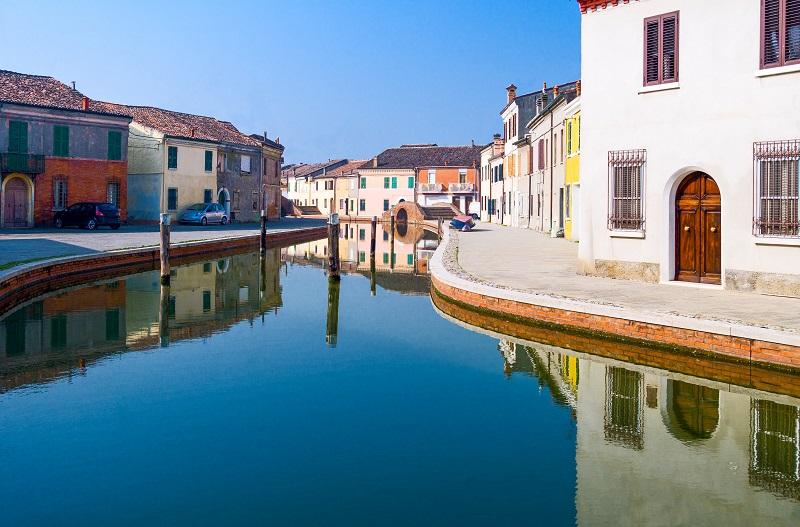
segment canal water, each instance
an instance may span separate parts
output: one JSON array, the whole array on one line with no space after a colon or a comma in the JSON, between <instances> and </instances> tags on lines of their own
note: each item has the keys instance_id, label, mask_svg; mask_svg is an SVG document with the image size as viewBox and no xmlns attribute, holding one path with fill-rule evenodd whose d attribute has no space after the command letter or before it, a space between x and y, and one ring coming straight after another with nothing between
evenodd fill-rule
<instances>
[{"instance_id":1,"label":"canal water","mask_svg":"<svg viewBox=\"0 0 800 527\"><path fill-rule=\"evenodd\" d=\"M170 288L162 290L155 271L114 278L42 296L0 316L0 524L5 525L501 525L799 525L800 516L800 400L777 373L744 371L623 345L515 326L430 296L426 262L437 244L434 236L420 232L378 236L374 275L369 264L369 225L345 225L339 245L345 271L339 286L330 286L323 267L328 250L325 240L258 254L243 254L176 267Z\"/></svg>"}]
</instances>

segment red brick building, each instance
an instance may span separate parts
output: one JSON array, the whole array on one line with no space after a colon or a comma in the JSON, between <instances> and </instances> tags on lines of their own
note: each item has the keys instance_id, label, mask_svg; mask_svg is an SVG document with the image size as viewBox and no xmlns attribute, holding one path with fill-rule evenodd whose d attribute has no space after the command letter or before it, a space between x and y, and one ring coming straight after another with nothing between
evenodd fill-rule
<instances>
[{"instance_id":1,"label":"red brick building","mask_svg":"<svg viewBox=\"0 0 800 527\"><path fill-rule=\"evenodd\" d=\"M0 227L26 227L51 224L55 212L75 203L84 201L111 202L120 208L122 219L126 219L127 197L127 146L129 117L109 112L95 104L76 90L50 77L23 74L0 70Z\"/></svg>"}]
</instances>

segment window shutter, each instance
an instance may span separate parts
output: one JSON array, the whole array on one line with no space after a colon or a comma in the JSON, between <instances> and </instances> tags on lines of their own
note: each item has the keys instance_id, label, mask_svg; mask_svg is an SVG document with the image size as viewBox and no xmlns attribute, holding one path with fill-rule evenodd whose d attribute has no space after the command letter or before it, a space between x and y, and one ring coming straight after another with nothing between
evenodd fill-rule
<instances>
[{"instance_id":1,"label":"window shutter","mask_svg":"<svg viewBox=\"0 0 800 527\"><path fill-rule=\"evenodd\" d=\"M645 19L645 62L644 83L647 84L659 83L659 17Z\"/></svg>"},{"instance_id":2,"label":"window shutter","mask_svg":"<svg viewBox=\"0 0 800 527\"><path fill-rule=\"evenodd\" d=\"M763 0L762 29L763 40L762 45L762 65L765 66L778 64L780 61L780 41L779 37L780 23L780 0Z\"/></svg>"},{"instance_id":3,"label":"window shutter","mask_svg":"<svg viewBox=\"0 0 800 527\"><path fill-rule=\"evenodd\" d=\"M212 171L213 161L213 152L208 150L206 151L205 152L205 171L209 171L208 172Z\"/></svg>"},{"instance_id":4,"label":"window shutter","mask_svg":"<svg viewBox=\"0 0 800 527\"><path fill-rule=\"evenodd\" d=\"M678 37L678 17L675 13L674 15L665 16L662 20L661 49L662 58L661 62L662 70L661 81L665 82L669 81L674 82L678 80L678 70L677 66L678 54L678 49L677 45Z\"/></svg>"},{"instance_id":5,"label":"window shutter","mask_svg":"<svg viewBox=\"0 0 800 527\"><path fill-rule=\"evenodd\" d=\"M27 131L27 123L20 121L9 121L9 152L14 153L27 153L28 149Z\"/></svg>"},{"instance_id":6,"label":"window shutter","mask_svg":"<svg viewBox=\"0 0 800 527\"><path fill-rule=\"evenodd\" d=\"M786 4L785 9L785 35L784 40L785 52L784 63L790 63L800 61L800 0L785 0Z\"/></svg>"},{"instance_id":7,"label":"window shutter","mask_svg":"<svg viewBox=\"0 0 800 527\"><path fill-rule=\"evenodd\" d=\"M540 170L544 170L544 159L545 149L544 140L540 138L539 142L538 153L538 169Z\"/></svg>"}]
</instances>

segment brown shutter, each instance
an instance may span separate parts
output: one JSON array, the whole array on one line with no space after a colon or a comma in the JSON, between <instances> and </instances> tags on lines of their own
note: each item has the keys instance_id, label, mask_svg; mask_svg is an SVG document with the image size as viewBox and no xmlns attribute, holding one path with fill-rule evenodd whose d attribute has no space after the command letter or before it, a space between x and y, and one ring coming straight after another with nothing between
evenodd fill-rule
<instances>
[{"instance_id":1,"label":"brown shutter","mask_svg":"<svg viewBox=\"0 0 800 527\"><path fill-rule=\"evenodd\" d=\"M657 84L659 81L659 17L645 19L644 36L644 85Z\"/></svg>"},{"instance_id":2,"label":"brown shutter","mask_svg":"<svg viewBox=\"0 0 800 527\"><path fill-rule=\"evenodd\" d=\"M784 59L784 63L788 64L800 62L800 0L785 0L785 18Z\"/></svg>"},{"instance_id":3,"label":"brown shutter","mask_svg":"<svg viewBox=\"0 0 800 527\"><path fill-rule=\"evenodd\" d=\"M663 17L661 25L661 65L662 67L661 82L674 82L678 80L678 13L669 15Z\"/></svg>"},{"instance_id":4,"label":"brown shutter","mask_svg":"<svg viewBox=\"0 0 800 527\"><path fill-rule=\"evenodd\" d=\"M780 8L781 0L762 0L762 66L768 66L780 64Z\"/></svg>"},{"instance_id":5,"label":"brown shutter","mask_svg":"<svg viewBox=\"0 0 800 527\"><path fill-rule=\"evenodd\" d=\"M538 155L538 170L544 170L545 164L544 156L545 154L545 147L544 140L540 138L539 142Z\"/></svg>"}]
</instances>

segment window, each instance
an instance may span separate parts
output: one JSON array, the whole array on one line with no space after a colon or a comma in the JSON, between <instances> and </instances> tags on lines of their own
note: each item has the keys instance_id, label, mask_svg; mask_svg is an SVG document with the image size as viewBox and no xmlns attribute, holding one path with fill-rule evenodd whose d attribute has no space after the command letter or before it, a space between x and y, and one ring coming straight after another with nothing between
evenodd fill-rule
<instances>
[{"instance_id":1,"label":"window","mask_svg":"<svg viewBox=\"0 0 800 527\"><path fill-rule=\"evenodd\" d=\"M387 189L390 187L390 178L388 177L384 177L384 188Z\"/></svg>"},{"instance_id":2,"label":"window","mask_svg":"<svg viewBox=\"0 0 800 527\"><path fill-rule=\"evenodd\" d=\"M238 190L234 190L233 193L232 206L233 210L237 211L240 210L240 191Z\"/></svg>"},{"instance_id":3,"label":"window","mask_svg":"<svg viewBox=\"0 0 800 527\"><path fill-rule=\"evenodd\" d=\"M545 166L545 143L544 139L540 139L538 143L538 170L544 170Z\"/></svg>"},{"instance_id":4,"label":"window","mask_svg":"<svg viewBox=\"0 0 800 527\"><path fill-rule=\"evenodd\" d=\"M69 126L54 125L53 130L53 155L57 157L69 157Z\"/></svg>"},{"instance_id":5,"label":"window","mask_svg":"<svg viewBox=\"0 0 800 527\"><path fill-rule=\"evenodd\" d=\"M361 211L365 211L366 205L365 199L360 199L359 202L359 210Z\"/></svg>"},{"instance_id":6,"label":"window","mask_svg":"<svg viewBox=\"0 0 800 527\"><path fill-rule=\"evenodd\" d=\"M61 177L59 178L55 178L53 183L54 187L53 193L54 197L54 210L63 210L67 207L68 201L68 192L67 179L65 178Z\"/></svg>"},{"instance_id":7,"label":"window","mask_svg":"<svg viewBox=\"0 0 800 527\"><path fill-rule=\"evenodd\" d=\"M565 217L567 218L571 218L571 204L570 200L571 192L571 186L567 186L566 188L565 197Z\"/></svg>"},{"instance_id":8,"label":"window","mask_svg":"<svg viewBox=\"0 0 800 527\"><path fill-rule=\"evenodd\" d=\"M209 262L207 262L203 264L203 273L207 273L205 274L211 273L211 263Z\"/></svg>"},{"instance_id":9,"label":"window","mask_svg":"<svg viewBox=\"0 0 800 527\"><path fill-rule=\"evenodd\" d=\"M120 198L120 186L119 182L115 181L109 181L107 184L107 202L113 204L118 207Z\"/></svg>"},{"instance_id":10,"label":"window","mask_svg":"<svg viewBox=\"0 0 800 527\"><path fill-rule=\"evenodd\" d=\"M392 189L396 189L397 187L397 177L392 177L391 180L391 187Z\"/></svg>"},{"instance_id":11,"label":"window","mask_svg":"<svg viewBox=\"0 0 800 527\"><path fill-rule=\"evenodd\" d=\"M248 155L241 155L240 160L240 172L246 174L250 174L251 170L251 157Z\"/></svg>"},{"instance_id":12,"label":"window","mask_svg":"<svg viewBox=\"0 0 800 527\"><path fill-rule=\"evenodd\" d=\"M168 188L167 205L168 210L177 210L178 196L178 188Z\"/></svg>"},{"instance_id":13,"label":"window","mask_svg":"<svg viewBox=\"0 0 800 527\"><path fill-rule=\"evenodd\" d=\"M213 151L207 150L205 152L205 164L204 169L207 173L212 171L213 163Z\"/></svg>"},{"instance_id":14,"label":"window","mask_svg":"<svg viewBox=\"0 0 800 527\"><path fill-rule=\"evenodd\" d=\"M389 209L389 201L388 199L384 199L383 202L383 209L384 211L388 211Z\"/></svg>"},{"instance_id":15,"label":"window","mask_svg":"<svg viewBox=\"0 0 800 527\"><path fill-rule=\"evenodd\" d=\"M798 201L800 182L799 166L800 162L800 140L754 143L754 164L756 200L755 206L754 233L758 236L800 237L800 218L798 214Z\"/></svg>"},{"instance_id":16,"label":"window","mask_svg":"<svg viewBox=\"0 0 800 527\"><path fill-rule=\"evenodd\" d=\"M26 122L18 121L9 121L9 153L28 153L28 125Z\"/></svg>"},{"instance_id":17,"label":"window","mask_svg":"<svg viewBox=\"0 0 800 527\"><path fill-rule=\"evenodd\" d=\"M679 12L674 12L644 19L644 85L646 86L678 81L678 40Z\"/></svg>"},{"instance_id":18,"label":"window","mask_svg":"<svg viewBox=\"0 0 800 527\"><path fill-rule=\"evenodd\" d=\"M178 157L178 151L177 147L173 146L168 146L168 169L177 169Z\"/></svg>"},{"instance_id":19,"label":"window","mask_svg":"<svg viewBox=\"0 0 800 527\"><path fill-rule=\"evenodd\" d=\"M212 203L213 201L213 193L211 189L204 189L204 203Z\"/></svg>"},{"instance_id":20,"label":"window","mask_svg":"<svg viewBox=\"0 0 800 527\"><path fill-rule=\"evenodd\" d=\"M389 239L389 235L388 231L384 230L382 234L383 241L388 241Z\"/></svg>"},{"instance_id":21,"label":"window","mask_svg":"<svg viewBox=\"0 0 800 527\"><path fill-rule=\"evenodd\" d=\"M432 169L428 170L428 183L431 184L435 184L436 182L436 171L435 169Z\"/></svg>"},{"instance_id":22,"label":"window","mask_svg":"<svg viewBox=\"0 0 800 527\"><path fill-rule=\"evenodd\" d=\"M606 371L606 393L604 423L604 436L607 441L638 450L643 449L643 376L639 372L617 367L607 366Z\"/></svg>"},{"instance_id":23,"label":"window","mask_svg":"<svg viewBox=\"0 0 800 527\"><path fill-rule=\"evenodd\" d=\"M612 230L644 230L645 221L644 214L644 189L646 158L646 150L630 150L626 151L609 151L609 215L608 228Z\"/></svg>"},{"instance_id":24,"label":"window","mask_svg":"<svg viewBox=\"0 0 800 527\"><path fill-rule=\"evenodd\" d=\"M323 201L323 208L327 209L328 207L328 202L326 197Z\"/></svg>"},{"instance_id":25,"label":"window","mask_svg":"<svg viewBox=\"0 0 800 527\"><path fill-rule=\"evenodd\" d=\"M408 177L408 187L409 189L413 189L414 187L414 178L415 177L412 176Z\"/></svg>"},{"instance_id":26,"label":"window","mask_svg":"<svg viewBox=\"0 0 800 527\"><path fill-rule=\"evenodd\" d=\"M359 240L365 240L365 233L366 233L365 229L359 229Z\"/></svg>"},{"instance_id":27,"label":"window","mask_svg":"<svg viewBox=\"0 0 800 527\"><path fill-rule=\"evenodd\" d=\"M800 63L800 0L762 0L761 13L761 68L767 68Z\"/></svg>"},{"instance_id":28,"label":"window","mask_svg":"<svg viewBox=\"0 0 800 527\"><path fill-rule=\"evenodd\" d=\"M366 257L365 251L359 251L359 262L364 264Z\"/></svg>"},{"instance_id":29,"label":"window","mask_svg":"<svg viewBox=\"0 0 800 527\"><path fill-rule=\"evenodd\" d=\"M108 135L107 156L108 160L118 161L122 159L122 136L121 132L117 131L109 131Z\"/></svg>"},{"instance_id":30,"label":"window","mask_svg":"<svg viewBox=\"0 0 800 527\"><path fill-rule=\"evenodd\" d=\"M259 195L258 191L252 191L251 193L252 209L254 211L258 211L259 209Z\"/></svg>"},{"instance_id":31,"label":"window","mask_svg":"<svg viewBox=\"0 0 800 527\"><path fill-rule=\"evenodd\" d=\"M566 142L567 154L568 156L572 154L572 133L573 123L570 119L567 123L567 144Z\"/></svg>"},{"instance_id":32,"label":"window","mask_svg":"<svg viewBox=\"0 0 800 527\"><path fill-rule=\"evenodd\" d=\"M366 178L362 177L360 179L360 187L361 189L365 189L366 187Z\"/></svg>"},{"instance_id":33,"label":"window","mask_svg":"<svg viewBox=\"0 0 800 527\"><path fill-rule=\"evenodd\" d=\"M465 169L459 169L459 183L464 184L466 183L467 174L467 170Z\"/></svg>"},{"instance_id":34,"label":"window","mask_svg":"<svg viewBox=\"0 0 800 527\"><path fill-rule=\"evenodd\" d=\"M388 264L389 262L389 257L388 253L384 252L382 255L384 264Z\"/></svg>"},{"instance_id":35,"label":"window","mask_svg":"<svg viewBox=\"0 0 800 527\"><path fill-rule=\"evenodd\" d=\"M408 254L407 257L407 265L413 265L414 261L414 255L412 254Z\"/></svg>"}]
</instances>

